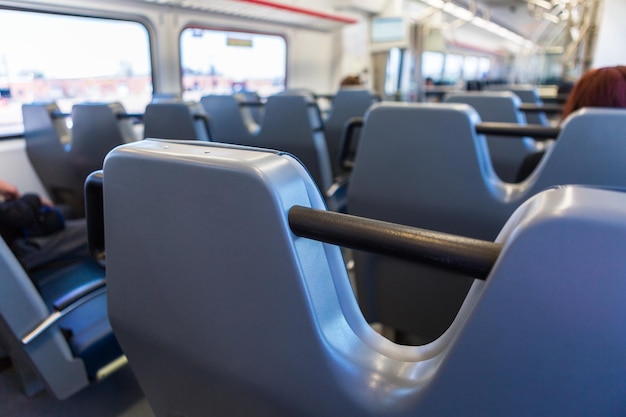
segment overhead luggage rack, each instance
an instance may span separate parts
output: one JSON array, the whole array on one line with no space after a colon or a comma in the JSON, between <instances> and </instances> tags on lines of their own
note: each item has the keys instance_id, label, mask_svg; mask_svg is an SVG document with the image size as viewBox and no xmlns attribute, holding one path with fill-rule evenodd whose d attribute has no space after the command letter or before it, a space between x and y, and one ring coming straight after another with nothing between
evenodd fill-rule
<instances>
[{"instance_id":1,"label":"overhead luggage rack","mask_svg":"<svg viewBox=\"0 0 626 417\"><path fill-rule=\"evenodd\" d=\"M213 0L209 1L203 0L141 0L150 3L154 3L178 7L203 10L220 14L276 23L322 31L331 31L344 25L356 23L356 19L347 16L309 8L305 8L267 0Z\"/></svg>"}]
</instances>

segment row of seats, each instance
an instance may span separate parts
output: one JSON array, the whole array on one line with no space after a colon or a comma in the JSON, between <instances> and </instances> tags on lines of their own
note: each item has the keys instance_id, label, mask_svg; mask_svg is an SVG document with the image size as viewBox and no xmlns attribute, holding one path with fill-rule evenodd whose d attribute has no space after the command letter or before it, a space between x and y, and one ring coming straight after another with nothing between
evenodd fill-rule
<instances>
[{"instance_id":1,"label":"row of seats","mask_svg":"<svg viewBox=\"0 0 626 417\"><path fill-rule=\"evenodd\" d=\"M501 181L493 170L485 137L475 133L475 125L481 121L477 111L465 104L399 104L388 103L373 106L366 118L348 193L348 212L357 215L481 239L493 240L513 211L534 194L551 186L563 184L587 184L609 186L626 186L626 148L622 137L626 126L626 111L622 109L583 109L570 116L563 124L559 135L533 174L524 183L512 184ZM381 323L416 336L416 343L427 343L440 336L454 319L472 284L472 279L426 266L418 266L367 253L355 252L356 287L363 312L369 321Z\"/></svg>"},{"instance_id":2,"label":"row of seats","mask_svg":"<svg viewBox=\"0 0 626 417\"><path fill-rule=\"evenodd\" d=\"M0 237L0 291L2 298L0 305L0 347L9 355L16 375L25 393L31 397L45 388L58 399L68 398L93 382L99 380L125 362L122 351L112 331L107 314L107 300L104 271L95 261L86 260L61 266L57 265L42 269L29 276L4 241Z\"/></svg>"},{"instance_id":3,"label":"row of seats","mask_svg":"<svg viewBox=\"0 0 626 417\"><path fill-rule=\"evenodd\" d=\"M285 153L215 144L145 141L115 149L104 166L105 219L108 259L110 321L156 415L217 416L248 415L393 416L616 415L626 408L626 360L623 354L626 339L621 318L624 303L626 263L621 253L626 241L626 194L581 187L562 187L538 194L513 212L518 203L510 201L507 208L510 219L488 229L503 247L485 282L474 281L470 294L445 333L429 345L413 347L396 345L373 331L363 319L352 292L339 247L298 237L291 231L288 213L294 205L324 210L324 200L302 164ZM396 133L382 146L406 157L378 155L376 160L418 169L454 159L459 168L449 165L449 181L425 176L433 184L420 200L443 199L455 182L470 188L475 177L488 189L468 191L455 199L448 197L446 208L433 206L427 211L406 207L404 219L415 220L430 212L452 211L454 204L480 198L520 201L522 196L496 180L478 149L486 147L482 138L462 136L477 116L468 106L405 106L383 105L371 110L358 157L372 154L370 126L387 112L396 113ZM599 135L612 132L608 127L584 124L595 112L584 111L568 121L548 160L563 154L559 147L590 146L570 143L565 135L579 129L600 129ZM452 131L446 140L439 130L436 140L411 140L427 118ZM439 153L408 148L419 142L444 142ZM418 193L409 181L392 185L404 195ZM414 306L421 293L398 288L396 295L410 294ZM455 244L450 252L471 251L465 243ZM601 160L617 178L616 163ZM380 205L394 206L396 200L379 197ZM410 279L418 285L427 277L415 273ZM347 238L352 237L350 224L341 223ZM442 283L456 284L457 277L441 277ZM408 312L414 320L433 318ZM460 225L472 223L457 217L453 223ZM544 174L538 173L533 182L540 183ZM609 111L607 123L618 115ZM471 207L461 214L471 216Z\"/></svg>"},{"instance_id":4,"label":"row of seats","mask_svg":"<svg viewBox=\"0 0 626 417\"><path fill-rule=\"evenodd\" d=\"M209 120L210 139L214 141L275 149L291 153L301 159L305 166L309 169L319 188L324 191L331 190L335 179L346 173L339 166L338 162L340 142L343 128L346 120L354 116L362 116L375 100L369 91L358 89L343 89L338 92L333 101L332 111L326 120L322 120L320 112L313 96L307 92L290 91L268 98L263 107L263 118L261 124L256 123L247 104L242 102L239 97L212 95L203 97L200 103ZM193 135L186 132L194 132L192 104L180 102L176 103L155 103L148 105L145 115L145 136L154 138L201 139L200 135ZM338 208L343 204L329 199L329 203Z\"/></svg>"},{"instance_id":5,"label":"row of seats","mask_svg":"<svg viewBox=\"0 0 626 417\"><path fill-rule=\"evenodd\" d=\"M123 109L120 110L119 107L113 106L89 105L88 108L93 109L99 109L100 111L101 118L111 125L113 125L118 122L120 118L119 115L123 113ZM96 307L92 307L96 313L98 313L100 318L96 320L104 330L96 332L100 335L106 335L109 339L111 338L110 331L107 332L108 320L107 322L106 317L102 318L102 314L105 309L105 296L101 294L97 294L97 299L99 303ZM295 96L285 96L289 98L289 100L283 99L275 101L282 103L283 107L276 107L282 109L282 113L285 114L294 107L298 107L299 104L302 100L302 96L293 95ZM53 344L51 348L53 353L49 354L49 356L44 356L44 359L42 363L44 363L48 361L55 362L55 356L58 349L65 349L62 344L60 346L59 343L68 343L67 341L71 342L71 340L67 340L66 342L59 342L58 336L55 340L58 344ZM77 389L75 385L71 388L72 389L68 388L63 391L59 388L53 389L53 391L60 399L72 393ZM103 365L101 363L97 365L87 365L89 362L83 359L85 365L83 366L88 366L87 379L91 378L95 378L95 370L99 368L99 365ZM207 124L205 119L192 117L191 121L196 124L199 121L201 125L200 128L206 128ZM309 104L306 105L307 113L309 117L317 115L315 108ZM58 303L50 302L54 298L43 296L43 301L48 300L49 309L55 309ZM17 342L12 344L18 346L20 342L18 339L20 334L25 334L23 329L12 333ZM90 355L94 355L94 358L102 360L105 359L105 362L111 359L110 357L106 356L100 356L99 354L95 354L90 349ZM69 148L80 149L79 142L74 142L75 138L73 136L70 144L71 144ZM31 293L27 298L31 302L35 302L34 300L42 300ZM73 362L77 364L76 367L79 364L83 365L83 362L72 358L69 362ZM59 109L53 109L47 108L48 115L53 114ZM146 123L146 129L149 124L147 121L149 117L149 113L147 109L145 117ZM80 118L81 113L76 108L73 114ZM79 354L80 349L73 347L72 352L76 354ZM92 327L83 327L82 330L92 331ZM115 354L120 354L119 350L114 349L108 353L113 352ZM273 137L279 136L280 132L274 131ZM79 332L75 330L71 330L70 334L78 334ZM111 130L104 130L105 133L113 135ZM74 131L72 136L78 132L82 133L80 129ZM84 322L80 321L80 326L86 326ZM285 150L276 146L267 146L270 147L274 147L278 149ZM74 379L70 378L72 384L76 383ZM273 108L268 103L269 109ZM50 120L56 120L53 116ZM115 339L113 339L113 346L115 343ZM45 377L44 379L48 384L48 381ZM192 139L183 137L182 139ZM56 295L60 294L57 290ZM109 117L109 114L112 114L112 117ZM105 344L111 344L110 341ZM62 372L58 375L64 375ZM268 139L268 142L272 140L273 139ZM275 114L279 114L278 110ZM155 120L159 120L158 116ZM100 165L102 160L104 157L100 160ZM20 274L15 274L13 275L17 276ZM49 334L53 334L52 330ZM35 301L39 303L42 301ZM64 329L68 329L65 326ZM294 97L297 99L292 99ZM76 125L74 127L76 130ZM318 126L318 131L320 130ZM59 366L58 364L54 366ZM79 367L78 369L83 369ZM84 384L79 386L84 386ZM67 150L64 151L68 152Z\"/></svg>"},{"instance_id":6,"label":"row of seats","mask_svg":"<svg viewBox=\"0 0 626 417\"><path fill-rule=\"evenodd\" d=\"M445 103L463 103L472 106L478 113L484 122L514 123L523 125L527 123L526 115L520 110L521 100L518 95L510 91L500 92L481 92L452 94L446 97ZM547 146L545 142L537 142L530 138L518 138L514 140L499 136L487 135L487 142L494 169L497 174L504 182L516 182L518 170L525 158L529 155L542 150Z\"/></svg>"},{"instance_id":7,"label":"row of seats","mask_svg":"<svg viewBox=\"0 0 626 417\"><path fill-rule=\"evenodd\" d=\"M0 348L8 352L26 393L31 395L46 387L58 399L69 397L100 376L102 368L117 360L122 354L110 327L107 317L104 271L94 262L87 261L60 268L47 268L29 277L4 242L0 242L1 293L10 295L11 303L3 303L0 316ZM101 167L107 153L120 144L137 141L135 127L121 104L79 104L74 106L70 115L62 114L57 104L37 103L23 106L25 133L28 156L52 199L71 217L82 217L84 213L84 181L88 174ZM200 104L155 100L141 117L144 123L144 136L206 141L210 139L210 122ZM265 131L264 146L283 148L300 155L306 155L307 150L300 150L301 141L281 144L281 138L298 136L297 125L308 126L319 112L308 103L302 108L302 96L286 96L269 100ZM328 158L320 124L311 129L315 135L315 146ZM281 128L280 114L288 118L290 114L299 114L300 119L294 117L292 130ZM324 179L327 187L332 183L330 176ZM302 157L309 166L314 166L308 158ZM325 172L331 173L328 164Z\"/></svg>"},{"instance_id":8,"label":"row of seats","mask_svg":"<svg viewBox=\"0 0 626 417\"><path fill-rule=\"evenodd\" d=\"M505 84L501 85L492 85L488 87L488 91L506 91L511 92L521 99L521 103L538 105L540 106L544 104L540 97L537 88L533 86L523 85L508 85ZM526 123L547 126L551 123L550 122L548 116L545 112L533 112L531 113L525 113Z\"/></svg>"},{"instance_id":9,"label":"row of seats","mask_svg":"<svg viewBox=\"0 0 626 417\"><path fill-rule=\"evenodd\" d=\"M71 115L72 123L71 131L67 126L65 119L57 105L53 103L41 103L22 106L27 155L35 171L53 202L61 208L68 217L84 217L84 205L83 188L86 177L93 171L100 168L107 153L116 146L136 140L131 120L125 116L126 112L120 103L100 104L85 103L73 106Z\"/></svg>"},{"instance_id":10,"label":"row of seats","mask_svg":"<svg viewBox=\"0 0 626 417\"><path fill-rule=\"evenodd\" d=\"M0 291L4 300L0 305L0 346L10 357L15 373L27 395L34 395L45 388L58 399L65 399L105 376L125 363L125 359L108 321L105 271L100 262L93 259L63 259L44 265L33 271L26 272L5 242L0 238ZM108 152L116 146L136 140L132 122L121 104L78 104L73 106L71 115L62 114L57 105L52 103L23 105L24 131L27 155L34 169L52 199L67 217L78 218L85 216L84 187L86 178L92 171L100 169ZM71 130L67 120L71 116Z\"/></svg>"}]
</instances>

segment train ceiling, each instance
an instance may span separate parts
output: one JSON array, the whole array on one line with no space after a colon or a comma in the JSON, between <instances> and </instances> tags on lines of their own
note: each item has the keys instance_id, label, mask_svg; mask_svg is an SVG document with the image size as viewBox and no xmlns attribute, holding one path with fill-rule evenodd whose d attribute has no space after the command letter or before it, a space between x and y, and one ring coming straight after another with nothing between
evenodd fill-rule
<instances>
[{"instance_id":1,"label":"train ceiling","mask_svg":"<svg viewBox=\"0 0 626 417\"><path fill-rule=\"evenodd\" d=\"M206 11L234 17L245 18L322 31L330 31L348 24L356 23L358 21L350 16L335 12L328 12L327 9L297 6L280 1L264 0L137 0L151 3Z\"/></svg>"},{"instance_id":2,"label":"train ceiling","mask_svg":"<svg viewBox=\"0 0 626 417\"><path fill-rule=\"evenodd\" d=\"M331 31L356 22L354 11L376 14L385 10L391 2L386 0L301 0L297 1L275 0L132 0L168 6L199 10L235 17L244 18L321 31ZM574 0L439 0L443 3L452 3L497 23L527 39L533 39L540 27L545 27L547 20L557 25L564 18L558 14L564 10L558 6ZM426 0L402 0L405 2L430 3Z\"/></svg>"}]
</instances>

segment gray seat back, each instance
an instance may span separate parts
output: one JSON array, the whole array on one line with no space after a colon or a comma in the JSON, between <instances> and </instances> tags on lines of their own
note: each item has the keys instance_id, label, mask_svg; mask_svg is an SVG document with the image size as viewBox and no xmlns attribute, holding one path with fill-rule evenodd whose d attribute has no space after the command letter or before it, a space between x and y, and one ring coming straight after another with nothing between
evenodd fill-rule
<instances>
[{"instance_id":1,"label":"gray seat back","mask_svg":"<svg viewBox=\"0 0 626 417\"><path fill-rule=\"evenodd\" d=\"M264 114L264 109L262 101L260 96L256 92L250 91L244 91L234 94L238 101L248 103L248 105L243 107L242 110L243 114L247 113L254 123L258 125L262 125Z\"/></svg>"},{"instance_id":2,"label":"gray seat back","mask_svg":"<svg viewBox=\"0 0 626 417\"><path fill-rule=\"evenodd\" d=\"M313 98L304 94L286 94L269 97L266 103L264 121L258 136L257 146L288 152L300 159L310 172L319 188L324 192L330 188L333 180L328 150L325 139L319 110Z\"/></svg>"},{"instance_id":3,"label":"gray seat back","mask_svg":"<svg viewBox=\"0 0 626 417\"><path fill-rule=\"evenodd\" d=\"M570 115L561 125L561 132L554 144L548 151L531 177L527 179L531 194L536 193L547 187L559 184L579 184L613 186L620 187L626 185L626 110L611 108L583 108Z\"/></svg>"},{"instance_id":4,"label":"gray seat back","mask_svg":"<svg viewBox=\"0 0 626 417\"><path fill-rule=\"evenodd\" d=\"M69 156L66 148L71 142L71 133L65 122L65 118L54 115L61 113L59 107L54 103L23 104L22 109L27 156L30 162L53 202L70 210L78 215L82 212L82 193L76 194L76 188L72 185L74 181L74 175L69 163Z\"/></svg>"},{"instance_id":5,"label":"gray seat back","mask_svg":"<svg viewBox=\"0 0 626 417\"><path fill-rule=\"evenodd\" d=\"M187 102L175 102L159 101L148 104L144 114L144 138L178 139L183 140L194 140L209 141L209 126L208 117L199 103Z\"/></svg>"},{"instance_id":6,"label":"gray seat back","mask_svg":"<svg viewBox=\"0 0 626 417\"><path fill-rule=\"evenodd\" d=\"M201 98L201 104L211 120L211 133L214 141L229 143L248 145L253 146L257 141L256 134L258 127L251 118L249 114L241 111L238 100L235 96L217 95L209 95Z\"/></svg>"},{"instance_id":7,"label":"gray seat back","mask_svg":"<svg viewBox=\"0 0 626 417\"><path fill-rule=\"evenodd\" d=\"M535 104L539 105L543 104L536 87L532 85L503 84L501 85L492 85L488 86L488 91L510 91L519 97L522 103ZM528 124L537 124L545 126L549 126L550 124L546 114L542 112L526 112L525 117Z\"/></svg>"},{"instance_id":8,"label":"gray seat back","mask_svg":"<svg viewBox=\"0 0 626 417\"><path fill-rule=\"evenodd\" d=\"M31 280L4 241L0 237L0 292L1 296L0 307L0 337L7 345L13 364L27 394L32 395L45 387L59 399L65 399L89 384L83 360L74 358L66 341L58 327L51 328L36 341L28 346L22 346L21 339L32 330L50 314L47 306Z\"/></svg>"},{"instance_id":9,"label":"gray seat back","mask_svg":"<svg viewBox=\"0 0 626 417\"><path fill-rule=\"evenodd\" d=\"M623 132L626 127L626 111L614 109L586 109L578 112L566 121L559 138L533 174L521 184L503 183L494 175L484 139L474 133L473 125L480 120L476 112L467 105L433 104L395 105L374 105L367 117L348 193L348 213L482 239L492 240L514 209L531 196L551 186L563 184L587 184L609 186L626 186L626 171ZM431 341L445 331L457 312L471 283L470 279L424 266L410 264L383 256L355 252L356 282L360 303L366 318L415 335L415 344ZM414 276L427 277L420 281L413 280ZM394 135L381 136L393 129ZM425 322L418 317L430 317Z\"/></svg>"},{"instance_id":10,"label":"gray seat back","mask_svg":"<svg viewBox=\"0 0 626 417\"><path fill-rule=\"evenodd\" d=\"M76 194L81 196L81 204L84 208L84 184L87 177L91 172L101 169L105 157L110 150L119 145L137 140L130 119L124 118L125 110L121 103L86 103L74 105L72 109L72 143L69 152L69 160L73 174L72 188Z\"/></svg>"},{"instance_id":11,"label":"gray seat back","mask_svg":"<svg viewBox=\"0 0 626 417\"><path fill-rule=\"evenodd\" d=\"M475 135L473 126L481 120L475 110L464 104L407 104L386 103L374 105L366 117L348 193L348 213L418 227L479 238L493 239L510 214L510 210L496 210L499 197L511 192L506 184L501 182L492 170L485 137ZM472 283L471 279L422 265L417 265L379 255L356 251L354 255L357 293L363 313L369 322L378 322L418 336L416 343L424 343L436 339L452 322ZM482 217L492 207L494 211L490 216Z\"/></svg>"},{"instance_id":12,"label":"gray seat back","mask_svg":"<svg viewBox=\"0 0 626 417\"><path fill-rule=\"evenodd\" d=\"M463 103L474 107L484 122L500 122L526 124L525 115L519 111L520 98L511 92L488 92L455 93L446 97L445 102L450 103ZM515 182L519 167L526 156L543 148L530 138L511 138L489 135L487 139L490 153L495 171L503 181Z\"/></svg>"},{"instance_id":13,"label":"gray seat back","mask_svg":"<svg viewBox=\"0 0 626 417\"><path fill-rule=\"evenodd\" d=\"M532 86L519 86L515 85L510 87L510 91L520 97L522 103L535 104L539 105L543 104L536 87ZM542 112L529 112L524 114L528 124L536 124L545 126L549 126L550 124L546 114Z\"/></svg>"},{"instance_id":14,"label":"gray seat back","mask_svg":"<svg viewBox=\"0 0 626 417\"><path fill-rule=\"evenodd\" d=\"M486 285L477 283L468 302L446 335L427 347L397 346L371 330L360 316L338 248L297 237L288 229L287 210L294 205L323 209L324 202L304 169L286 154L199 143L162 143L148 140L116 149L107 159L104 171L110 317L115 331L156 415L215 416L252 415L274 416L295 415L336 416L525 415L529 410L518 406L522 394L537 415L590 415L619 413L626 405L626 398L618 394L626 390L623 324L618 318L624 304L626 263L619 253L626 243L626 198L606 191L561 189L544 194L528 205L508 224L500 239L506 246ZM588 248L588 244L607 243L606 259Z\"/></svg>"},{"instance_id":15,"label":"gray seat back","mask_svg":"<svg viewBox=\"0 0 626 417\"><path fill-rule=\"evenodd\" d=\"M363 117L368 108L376 101L371 92L365 89L355 88L341 88L335 95L332 100L332 105L330 114L324 121L324 133L326 140L332 168L335 177L343 173L344 170L340 167L338 161L341 142L341 138L345 124L351 117Z\"/></svg>"}]
</instances>

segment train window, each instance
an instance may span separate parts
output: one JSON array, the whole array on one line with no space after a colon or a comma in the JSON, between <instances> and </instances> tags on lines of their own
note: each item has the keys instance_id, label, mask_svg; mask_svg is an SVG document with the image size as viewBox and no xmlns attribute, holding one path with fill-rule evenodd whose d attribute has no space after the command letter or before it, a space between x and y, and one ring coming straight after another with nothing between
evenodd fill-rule
<instances>
[{"instance_id":1,"label":"train window","mask_svg":"<svg viewBox=\"0 0 626 417\"><path fill-rule=\"evenodd\" d=\"M180 42L183 94L183 99L197 101L205 94L230 94L242 91L253 91L264 97L283 91L286 84L286 42L282 36L264 34L193 28L187 28L181 32Z\"/></svg>"},{"instance_id":2,"label":"train window","mask_svg":"<svg viewBox=\"0 0 626 417\"><path fill-rule=\"evenodd\" d=\"M479 61L478 57L474 56L465 56L463 63L463 78L466 80L475 80L480 78L478 73Z\"/></svg>"},{"instance_id":3,"label":"train window","mask_svg":"<svg viewBox=\"0 0 626 417\"><path fill-rule=\"evenodd\" d=\"M485 57L480 57L478 66L480 78L483 79L488 77L491 67L491 61L489 58Z\"/></svg>"},{"instance_id":4,"label":"train window","mask_svg":"<svg viewBox=\"0 0 626 417\"><path fill-rule=\"evenodd\" d=\"M56 101L63 112L70 112L73 103L91 101L120 101L128 112L142 112L152 96L151 62L148 33L145 27L137 22L9 10L0 10L0 39L9 40L0 44L0 135L19 134L23 129L21 117L21 104L37 101Z\"/></svg>"},{"instance_id":5,"label":"train window","mask_svg":"<svg viewBox=\"0 0 626 417\"><path fill-rule=\"evenodd\" d=\"M439 52L424 51L422 55L422 76L424 79L429 78L434 79L432 80L437 81L441 79L443 69L444 61L444 55Z\"/></svg>"},{"instance_id":6,"label":"train window","mask_svg":"<svg viewBox=\"0 0 626 417\"><path fill-rule=\"evenodd\" d=\"M463 68L463 58L461 55L453 54L447 54L445 59L444 68L444 72L443 77L444 81L450 83L454 83L458 81L461 77Z\"/></svg>"},{"instance_id":7,"label":"train window","mask_svg":"<svg viewBox=\"0 0 626 417\"><path fill-rule=\"evenodd\" d=\"M402 57L403 51L396 47L390 49L387 59L386 68L385 81L384 85L385 95L391 96L397 93L399 89L400 77L400 72L402 64Z\"/></svg>"}]
</instances>

